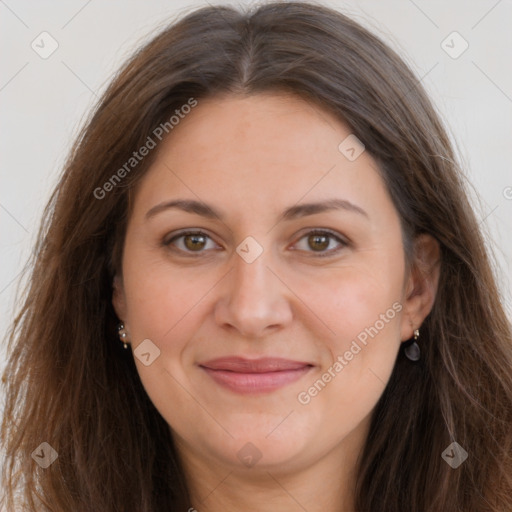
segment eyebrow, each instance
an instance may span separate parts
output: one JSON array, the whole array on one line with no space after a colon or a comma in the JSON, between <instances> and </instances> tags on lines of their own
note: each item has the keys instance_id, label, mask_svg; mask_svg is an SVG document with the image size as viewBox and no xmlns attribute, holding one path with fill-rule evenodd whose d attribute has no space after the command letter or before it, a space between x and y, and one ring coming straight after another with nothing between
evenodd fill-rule
<instances>
[{"instance_id":1,"label":"eyebrow","mask_svg":"<svg viewBox=\"0 0 512 512\"><path fill-rule=\"evenodd\" d=\"M369 219L368 213L360 207L345 199L333 198L321 202L311 203L305 203L289 207L279 217L278 221L288 221L302 217L333 210L344 210L349 212L356 213ZM212 206L200 201L185 199L178 199L160 203L149 210L145 215L146 219L153 217L159 213L171 209L179 209L189 213L193 213L207 218L214 219L223 220L223 214Z\"/></svg>"}]
</instances>

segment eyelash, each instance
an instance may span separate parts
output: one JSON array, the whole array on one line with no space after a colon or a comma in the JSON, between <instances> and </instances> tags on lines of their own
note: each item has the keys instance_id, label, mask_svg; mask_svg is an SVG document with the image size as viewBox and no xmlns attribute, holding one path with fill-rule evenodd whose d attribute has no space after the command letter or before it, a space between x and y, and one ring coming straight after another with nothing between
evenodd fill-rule
<instances>
[{"instance_id":1,"label":"eyelash","mask_svg":"<svg viewBox=\"0 0 512 512\"><path fill-rule=\"evenodd\" d=\"M349 243L333 232L329 230L324 230L316 229L308 232L301 236L298 241L312 235L325 235L335 240L341 244L339 248L321 252L307 251L305 252L312 252L317 257L326 257L335 255L343 248L349 246ZM178 239L191 235L196 235L203 236L211 240L211 237L206 233L197 229L196 231L188 231L179 233L168 240L164 240L163 245L169 247ZM172 249L185 253L189 256L194 257L199 257L206 250L197 251L197 252L175 248Z\"/></svg>"}]
</instances>

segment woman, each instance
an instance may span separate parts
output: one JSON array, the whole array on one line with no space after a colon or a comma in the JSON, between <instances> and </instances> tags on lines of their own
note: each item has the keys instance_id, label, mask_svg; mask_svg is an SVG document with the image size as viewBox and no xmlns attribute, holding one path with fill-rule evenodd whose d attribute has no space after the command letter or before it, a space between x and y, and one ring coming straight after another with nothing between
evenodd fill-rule
<instances>
[{"instance_id":1,"label":"woman","mask_svg":"<svg viewBox=\"0 0 512 512\"><path fill-rule=\"evenodd\" d=\"M343 511L512 511L512 338L483 241L445 130L417 79L393 51L345 15L314 4L273 2L246 13L227 7L200 8L162 32L131 58L111 84L76 143L46 211L26 300L11 332L9 364L4 375L7 399L1 437L7 456L4 478L7 510L19 510L11 498L18 490L28 511L123 511L316 510Z\"/></svg>"}]
</instances>

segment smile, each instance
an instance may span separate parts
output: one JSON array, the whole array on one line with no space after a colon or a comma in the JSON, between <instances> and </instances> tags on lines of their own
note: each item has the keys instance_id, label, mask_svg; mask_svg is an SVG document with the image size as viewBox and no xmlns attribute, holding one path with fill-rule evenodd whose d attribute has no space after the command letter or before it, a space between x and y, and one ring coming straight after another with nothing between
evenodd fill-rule
<instances>
[{"instance_id":1,"label":"smile","mask_svg":"<svg viewBox=\"0 0 512 512\"><path fill-rule=\"evenodd\" d=\"M309 363L273 358L251 360L235 357L212 360L199 365L218 385L240 394L249 394L266 393L274 391L298 380L309 372L313 366Z\"/></svg>"}]
</instances>

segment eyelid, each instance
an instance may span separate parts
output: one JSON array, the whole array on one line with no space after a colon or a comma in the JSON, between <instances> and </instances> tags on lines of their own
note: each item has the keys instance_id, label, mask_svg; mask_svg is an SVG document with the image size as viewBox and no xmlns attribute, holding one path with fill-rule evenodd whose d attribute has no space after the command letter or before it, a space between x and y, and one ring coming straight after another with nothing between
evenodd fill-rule
<instances>
[{"instance_id":1,"label":"eyelid","mask_svg":"<svg viewBox=\"0 0 512 512\"><path fill-rule=\"evenodd\" d=\"M189 228L182 231L174 232L171 237L167 236L163 240L163 245L174 250L179 253L194 257L195 256L200 256L208 251L203 250L195 252L193 251L185 251L174 246L172 242L182 237L189 235L198 235L203 236L207 238L217 245L219 245L207 232L201 229L194 229Z\"/></svg>"},{"instance_id":2,"label":"eyelid","mask_svg":"<svg viewBox=\"0 0 512 512\"><path fill-rule=\"evenodd\" d=\"M294 245L308 235L327 235L338 242L341 247L324 251L314 252L316 251L304 251L315 255L315 257L327 257L338 253L341 249L350 245L350 242L343 236L336 232L326 228L309 228L301 233L295 240ZM163 241L163 245L170 247L179 252L188 256L199 256L209 251L203 250L195 252L193 251L186 251L173 246L172 242L182 237L189 235L198 235L203 236L209 239L217 245L219 245L205 230L189 228L173 233L170 238L166 236ZM298 250L293 248L290 250Z\"/></svg>"},{"instance_id":3,"label":"eyelid","mask_svg":"<svg viewBox=\"0 0 512 512\"><path fill-rule=\"evenodd\" d=\"M297 237L294 245L305 237L313 235L329 235L331 238L336 240L340 245L338 248L325 251L316 252L314 251L305 251L312 254L316 257L327 257L335 255L342 249L349 246L350 242L344 237L340 234L336 232L326 228L309 228ZM297 250L296 248L291 250Z\"/></svg>"}]
</instances>

